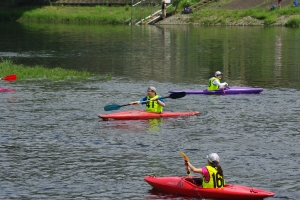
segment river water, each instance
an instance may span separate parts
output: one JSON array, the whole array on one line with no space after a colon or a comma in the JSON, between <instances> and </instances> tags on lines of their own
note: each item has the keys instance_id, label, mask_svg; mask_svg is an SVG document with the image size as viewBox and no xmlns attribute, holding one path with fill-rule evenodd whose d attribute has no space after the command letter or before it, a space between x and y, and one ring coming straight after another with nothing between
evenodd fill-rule
<instances>
[{"instance_id":1,"label":"river water","mask_svg":"<svg viewBox=\"0 0 300 200\"><path fill-rule=\"evenodd\" d=\"M11 83L1 82L1 87L15 88L17 92L0 94L1 111L0 116L0 199L188 199L153 191L143 179L145 175L154 174L158 176L182 176L186 174L183 160L179 154L181 150L188 155L193 165L201 167L206 164L205 156L211 152L215 152L219 154L227 183L238 184L261 188L275 192L276 196L268 199L300 199L300 134L299 129L300 113L300 43L299 39L300 29L290 29L282 27L221 27L167 26L162 27L150 26L141 27L119 26L21 23L0 23L0 58L9 58L16 63L30 65L41 64L48 68L59 67L70 69L86 70L100 74L112 74L112 80L64 81L45 81L22 80ZM264 91L257 95L234 95L212 96L190 95L178 100L166 99L166 111L185 111L194 110L202 112L199 116L146 121L101 121L96 115L105 113L103 106L114 103L123 104L140 99L146 92L147 86L154 85L162 96L168 96L168 89L201 89L206 87L207 80L218 70L224 72L224 80L231 85L263 87ZM127 106L119 110L143 109L143 106L131 107Z\"/></svg>"}]
</instances>

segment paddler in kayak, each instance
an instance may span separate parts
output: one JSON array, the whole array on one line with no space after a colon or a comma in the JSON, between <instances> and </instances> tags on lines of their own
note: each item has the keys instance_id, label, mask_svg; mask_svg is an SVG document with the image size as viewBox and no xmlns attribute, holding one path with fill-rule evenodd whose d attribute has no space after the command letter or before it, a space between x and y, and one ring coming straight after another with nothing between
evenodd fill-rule
<instances>
[{"instance_id":1,"label":"paddler in kayak","mask_svg":"<svg viewBox=\"0 0 300 200\"><path fill-rule=\"evenodd\" d=\"M215 153L210 153L212 154L207 155L207 161L208 165L202 168L195 168L190 162L186 162L187 166L188 164L189 169L195 173L199 173L203 175L202 182L203 189L204 188L223 188L225 183L223 176L223 171L219 163L221 161L220 160L219 156Z\"/></svg>"},{"instance_id":2,"label":"paddler in kayak","mask_svg":"<svg viewBox=\"0 0 300 200\"><path fill-rule=\"evenodd\" d=\"M129 104L132 105L137 105L143 103L147 104L146 105L146 111L149 112L162 113L163 111L163 107L165 107L164 99L161 99L161 96L157 95L155 87L152 86L147 89L147 96L143 98L139 101L130 102Z\"/></svg>"},{"instance_id":3,"label":"paddler in kayak","mask_svg":"<svg viewBox=\"0 0 300 200\"><path fill-rule=\"evenodd\" d=\"M228 87L228 84L226 82L222 83L220 83L220 81L222 78L222 72L218 71L215 72L215 77L210 78L209 81L208 85L207 90L217 90Z\"/></svg>"}]
</instances>

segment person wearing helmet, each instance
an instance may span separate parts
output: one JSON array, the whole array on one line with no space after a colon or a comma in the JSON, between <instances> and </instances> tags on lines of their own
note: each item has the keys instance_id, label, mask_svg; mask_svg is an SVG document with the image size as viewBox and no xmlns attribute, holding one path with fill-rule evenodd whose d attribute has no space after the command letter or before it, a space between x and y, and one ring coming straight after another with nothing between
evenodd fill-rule
<instances>
[{"instance_id":1,"label":"person wearing helmet","mask_svg":"<svg viewBox=\"0 0 300 200\"><path fill-rule=\"evenodd\" d=\"M210 78L209 81L207 90L217 90L228 87L228 84L226 82L222 83L220 83L220 81L222 78L222 72L218 71L215 72L215 77Z\"/></svg>"},{"instance_id":2,"label":"person wearing helmet","mask_svg":"<svg viewBox=\"0 0 300 200\"><path fill-rule=\"evenodd\" d=\"M203 175L202 182L203 189L204 188L223 188L225 184L224 176L223 175L223 171L219 163L221 161L220 160L219 156L215 153L210 153L212 154L207 155L207 163L208 165L202 168L196 168L189 162L185 163L188 165L189 169L195 173L199 173Z\"/></svg>"},{"instance_id":3,"label":"person wearing helmet","mask_svg":"<svg viewBox=\"0 0 300 200\"><path fill-rule=\"evenodd\" d=\"M146 111L149 112L162 113L163 111L163 107L165 107L164 99L161 99L161 96L156 94L156 88L152 86L147 89L147 96L144 97L138 101L131 102L128 104L133 105L144 104L146 101Z\"/></svg>"}]
</instances>

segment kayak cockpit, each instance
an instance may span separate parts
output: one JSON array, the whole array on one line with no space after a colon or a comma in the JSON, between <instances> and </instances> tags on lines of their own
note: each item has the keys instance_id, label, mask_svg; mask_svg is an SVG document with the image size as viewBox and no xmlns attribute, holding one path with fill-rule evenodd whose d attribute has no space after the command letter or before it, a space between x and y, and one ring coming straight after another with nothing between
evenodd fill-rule
<instances>
[{"instance_id":1,"label":"kayak cockpit","mask_svg":"<svg viewBox=\"0 0 300 200\"><path fill-rule=\"evenodd\" d=\"M194 177L190 178L185 178L186 181L189 182L198 187L202 187L202 178L198 177Z\"/></svg>"}]
</instances>

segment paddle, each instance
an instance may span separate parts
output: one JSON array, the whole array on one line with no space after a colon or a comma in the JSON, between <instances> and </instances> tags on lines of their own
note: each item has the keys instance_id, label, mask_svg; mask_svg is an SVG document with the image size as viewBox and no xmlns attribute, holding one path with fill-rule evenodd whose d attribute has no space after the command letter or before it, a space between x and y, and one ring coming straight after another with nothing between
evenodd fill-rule
<instances>
[{"instance_id":1,"label":"paddle","mask_svg":"<svg viewBox=\"0 0 300 200\"><path fill-rule=\"evenodd\" d=\"M104 107L104 110L107 111L117 110L121 108L122 107L132 105L130 104L119 105L117 104L110 104L112 105L108 105ZM187 95L186 94L185 92L180 92L178 93L173 93L168 96L159 98L159 99L163 99L167 98L176 99L181 98ZM140 102L143 104L148 102L150 101L143 101L145 102Z\"/></svg>"},{"instance_id":2,"label":"paddle","mask_svg":"<svg viewBox=\"0 0 300 200\"><path fill-rule=\"evenodd\" d=\"M180 155L184 158L187 172L187 176L190 177L190 172L188 167L188 163L186 163L190 160L189 159L183 152L180 152Z\"/></svg>"},{"instance_id":3,"label":"paddle","mask_svg":"<svg viewBox=\"0 0 300 200\"><path fill-rule=\"evenodd\" d=\"M15 81L17 78L16 74L13 74L9 75L5 77L0 79L0 80L4 80L10 82Z\"/></svg>"}]
</instances>

